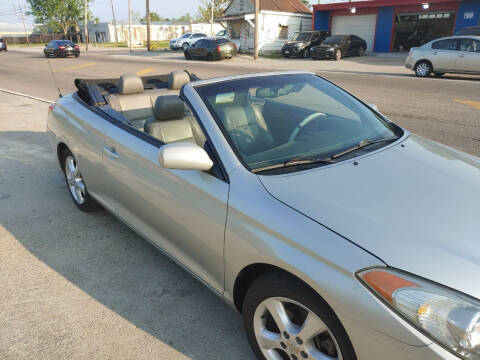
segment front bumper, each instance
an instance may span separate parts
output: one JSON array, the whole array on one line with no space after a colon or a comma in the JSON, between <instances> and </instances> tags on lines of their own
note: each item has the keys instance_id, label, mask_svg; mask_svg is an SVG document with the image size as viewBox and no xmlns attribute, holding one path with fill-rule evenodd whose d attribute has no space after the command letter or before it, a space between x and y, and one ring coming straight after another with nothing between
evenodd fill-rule
<instances>
[{"instance_id":1,"label":"front bumper","mask_svg":"<svg viewBox=\"0 0 480 360\"><path fill-rule=\"evenodd\" d=\"M58 53L60 55L68 56L71 55L80 55L80 50L62 50L64 51L59 50Z\"/></svg>"},{"instance_id":2,"label":"front bumper","mask_svg":"<svg viewBox=\"0 0 480 360\"><path fill-rule=\"evenodd\" d=\"M405 66L408 70L409 69L413 70L414 65L413 64L414 62L412 57L410 56L408 56L405 62Z\"/></svg>"},{"instance_id":3,"label":"front bumper","mask_svg":"<svg viewBox=\"0 0 480 360\"><path fill-rule=\"evenodd\" d=\"M311 53L312 58L327 59L331 59L335 58L335 50L331 50L315 49L316 50Z\"/></svg>"},{"instance_id":4,"label":"front bumper","mask_svg":"<svg viewBox=\"0 0 480 360\"><path fill-rule=\"evenodd\" d=\"M286 46L282 48L281 52L283 57L290 57L299 56L301 50L302 49L297 47L291 46Z\"/></svg>"}]
</instances>

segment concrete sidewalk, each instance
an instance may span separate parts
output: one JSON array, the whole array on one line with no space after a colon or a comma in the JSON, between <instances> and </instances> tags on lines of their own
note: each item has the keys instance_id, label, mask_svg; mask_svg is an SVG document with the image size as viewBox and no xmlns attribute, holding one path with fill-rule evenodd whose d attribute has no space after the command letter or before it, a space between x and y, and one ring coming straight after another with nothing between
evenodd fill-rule
<instances>
[{"instance_id":1,"label":"concrete sidewalk","mask_svg":"<svg viewBox=\"0 0 480 360\"><path fill-rule=\"evenodd\" d=\"M48 104L0 92L0 231L0 359L123 359L164 359L245 360L254 358L245 337L240 316L185 271L107 212L83 213L77 209L70 198L54 152L49 146L45 131Z\"/></svg>"}]
</instances>

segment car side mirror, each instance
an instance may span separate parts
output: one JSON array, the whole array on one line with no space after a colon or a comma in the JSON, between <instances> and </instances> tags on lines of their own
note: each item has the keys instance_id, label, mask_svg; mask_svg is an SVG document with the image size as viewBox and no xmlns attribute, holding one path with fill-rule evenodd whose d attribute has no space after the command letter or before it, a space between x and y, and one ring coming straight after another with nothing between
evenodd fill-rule
<instances>
[{"instance_id":1,"label":"car side mirror","mask_svg":"<svg viewBox=\"0 0 480 360\"><path fill-rule=\"evenodd\" d=\"M166 144L159 149L159 162L161 166L167 169L188 170L199 170L206 171L212 169L213 163L206 151L194 143L186 142L178 142L176 143Z\"/></svg>"},{"instance_id":2,"label":"car side mirror","mask_svg":"<svg viewBox=\"0 0 480 360\"><path fill-rule=\"evenodd\" d=\"M379 112L379 110L376 104L370 103L368 105L369 107L377 112Z\"/></svg>"}]
</instances>

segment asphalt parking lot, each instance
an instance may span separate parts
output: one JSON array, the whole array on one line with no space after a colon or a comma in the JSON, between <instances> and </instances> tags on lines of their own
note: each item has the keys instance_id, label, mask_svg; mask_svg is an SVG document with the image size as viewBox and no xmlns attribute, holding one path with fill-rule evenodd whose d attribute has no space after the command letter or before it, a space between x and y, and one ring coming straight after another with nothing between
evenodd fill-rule
<instances>
[{"instance_id":1,"label":"asphalt parking lot","mask_svg":"<svg viewBox=\"0 0 480 360\"><path fill-rule=\"evenodd\" d=\"M253 359L243 331L240 316L185 271L105 211L88 214L78 211L69 196L53 151L48 144L44 130L48 103L0 92L0 359L221 359ZM403 68L399 59L366 59L339 62L310 62L312 70L345 88L366 102L376 103L382 112L400 125L418 134L480 156L480 77L449 76L445 79L417 79ZM52 59L55 78L63 93L73 90L73 79L77 77L113 77L125 72L144 74L166 73L184 67L202 77L281 69L306 68L307 60L266 59L255 65L247 58L229 62L210 63L183 61L177 52L158 59L141 53L131 56L123 51L92 52L77 59ZM46 58L34 51L13 51L0 54L0 88L24 93L49 100L56 99L57 92Z\"/></svg>"}]
</instances>

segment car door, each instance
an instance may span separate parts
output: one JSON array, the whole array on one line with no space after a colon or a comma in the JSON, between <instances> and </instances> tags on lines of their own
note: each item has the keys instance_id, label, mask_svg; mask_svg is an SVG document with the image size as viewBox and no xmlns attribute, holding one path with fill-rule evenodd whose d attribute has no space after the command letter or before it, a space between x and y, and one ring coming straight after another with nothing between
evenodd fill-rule
<instances>
[{"instance_id":1,"label":"car door","mask_svg":"<svg viewBox=\"0 0 480 360\"><path fill-rule=\"evenodd\" d=\"M146 238L166 252L218 292L223 292L224 271L223 248L229 183L207 172L194 170L174 170L162 168L158 161L159 148L166 145L158 140L125 124L117 123L111 125L106 134L103 160L106 171L106 180L109 184L108 201L112 204L118 217Z\"/></svg>"},{"instance_id":2,"label":"car door","mask_svg":"<svg viewBox=\"0 0 480 360\"><path fill-rule=\"evenodd\" d=\"M461 38L460 43L459 50L455 62L455 70L461 72L471 72L480 73L480 41L474 39L468 38Z\"/></svg>"},{"instance_id":3,"label":"car door","mask_svg":"<svg viewBox=\"0 0 480 360\"><path fill-rule=\"evenodd\" d=\"M201 57L203 56L202 49L202 48L204 45L204 41L202 40L198 40L198 41L194 43L190 49L190 53L192 56L196 58Z\"/></svg>"},{"instance_id":4,"label":"car door","mask_svg":"<svg viewBox=\"0 0 480 360\"><path fill-rule=\"evenodd\" d=\"M49 55L53 54L54 41L52 41L48 43L46 49L46 53Z\"/></svg>"},{"instance_id":5,"label":"car door","mask_svg":"<svg viewBox=\"0 0 480 360\"><path fill-rule=\"evenodd\" d=\"M455 66L455 62L458 55L458 39L454 38L449 39L445 39L437 41L432 43L431 61L433 65L434 71L453 71Z\"/></svg>"}]
</instances>

